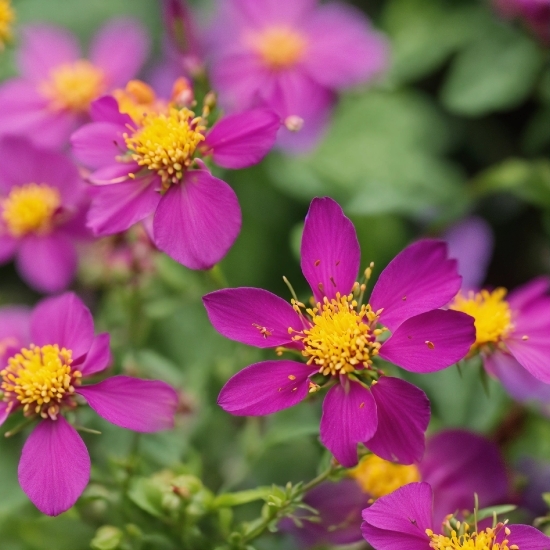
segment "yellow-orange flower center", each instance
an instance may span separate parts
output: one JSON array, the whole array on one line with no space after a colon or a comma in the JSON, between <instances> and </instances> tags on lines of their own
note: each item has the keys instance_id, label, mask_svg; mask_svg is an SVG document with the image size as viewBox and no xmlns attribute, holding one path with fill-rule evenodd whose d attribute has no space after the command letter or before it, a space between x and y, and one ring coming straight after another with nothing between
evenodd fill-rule
<instances>
[{"instance_id":1,"label":"yellow-orange flower center","mask_svg":"<svg viewBox=\"0 0 550 550\"><path fill-rule=\"evenodd\" d=\"M14 187L0 205L2 208L1 217L9 233L15 237L21 237L31 233L44 234L51 230L53 223L53 216L61 205L61 197L57 189L44 184L29 183L25 185Z\"/></svg>"},{"instance_id":2,"label":"yellow-orange flower center","mask_svg":"<svg viewBox=\"0 0 550 550\"><path fill-rule=\"evenodd\" d=\"M124 89L113 90L112 94L118 102L120 112L128 114L133 119L136 124L141 125L146 117L162 112L166 111L168 107L166 102L158 99L153 89L145 83L139 80L131 80Z\"/></svg>"},{"instance_id":3,"label":"yellow-orange flower center","mask_svg":"<svg viewBox=\"0 0 550 550\"><path fill-rule=\"evenodd\" d=\"M12 25L15 18L15 14L12 8L10 0L0 0L0 52L4 47L5 43L9 41L12 37Z\"/></svg>"},{"instance_id":4,"label":"yellow-orange flower center","mask_svg":"<svg viewBox=\"0 0 550 550\"><path fill-rule=\"evenodd\" d=\"M124 134L125 141L132 158L141 166L155 172L161 177L165 189L172 183L178 183L182 178L185 171L193 161L194 154L198 146L205 138L204 133L205 127L201 125L202 117L195 117L194 112L186 108L178 109L170 107L166 113L151 114L143 118L141 127L132 134Z\"/></svg>"},{"instance_id":5,"label":"yellow-orange flower center","mask_svg":"<svg viewBox=\"0 0 550 550\"><path fill-rule=\"evenodd\" d=\"M466 524L462 524L461 533L452 530L449 536L438 534L434 534L432 530L427 529L426 533L430 539L429 547L434 550L520 550L518 545L510 545L508 540L505 538L497 544L496 540L499 528L504 529L506 537L510 534L510 530L501 524L496 528L488 528L480 532L469 532L470 527Z\"/></svg>"},{"instance_id":6,"label":"yellow-orange flower center","mask_svg":"<svg viewBox=\"0 0 550 550\"><path fill-rule=\"evenodd\" d=\"M49 99L51 108L55 110L68 110L77 113L87 112L91 102L103 94L106 90L106 79L103 71L86 60L77 60L77 61L56 66L50 71L49 78L41 84L40 89L43 95Z\"/></svg>"},{"instance_id":7,"label":"yellow-orange flower center","mask_svg":"<svg viewBox=\"0 0 550 550\"><path fill-rule=\"evenodd\" d=\"M357 467L350 471L349 475L355 479L363 491L374 498L379 498L389 494L401 487L410 483L417 482L421 480L420 472L415 465L404 465L396 464L381 458L375 455L369 455L362 460Z\"/></svg>"},{"instance_id":8,"label":"yellow-orange flower center","mask_svg":"<svg viewBox=\"0 0 550 550\"><path fill-rule=\"evenodd\" d=\"M24 348L8 360L8 365L0 373L2 380L0 387L4 394L4 401L12 402L17 401L23 406L24 414L30 416L37 414L45 418L48 416L54 419L59 411L60 403L75 392L74 384L78 384L81 375L80 371L71 369L72 352L57 345L47 345L42 347L31 345L29 349Z\"/></svg>"},{"instance_id":9,"label":"yellow-orange flower center","mask_svg":"<svg viewBox=\"0 0 550 550\"><path fill-rule=\"evenodd\" d=\"M307 47L307 40L303 35L295 30L285 27L270 27L257 34L252 41L252 45L264 63L270 68L277 70L288 68L294 66L302 59Z\"/></svg>"},{"instance_id":10,"label":"yellow-orange flower center","mask_svg":"<svg viewBox=\"0 0 550 550\"><path fill-rule=\"evenodd\" d=\"M329 300L325 297L323 303L317 303L316 307L305 311L311 316L312 326L293 336L293 340L302 342L304 346L302 353L308 360L309 365L314 364L319 367L319 372L326 376L350 373L357 369L366 368L372 366L372 358L377 355L381 344L376 341L376 337L383 330L371 328L376 325L377 315L369 305L363 305L358 308L358 304L353 295L343 296L337 295L336 299Z\"/></svg>"},{"instance_id":11,"label":"yellow-orange flower center","mask_svg":"<svg viewBox=\"0 0 550 550\"><path fill-rule=\"evenodd\" d=\"M458 294L450 307L455 310L463 312L475 318L476 340L473 347L480 347L486 344L497 344L505 339L513 329L511 308L505 298L507 291L503 288L498 288L492 292L485 290L477 293L469 292L466 296Z\"/></svg>"}]
</instances>

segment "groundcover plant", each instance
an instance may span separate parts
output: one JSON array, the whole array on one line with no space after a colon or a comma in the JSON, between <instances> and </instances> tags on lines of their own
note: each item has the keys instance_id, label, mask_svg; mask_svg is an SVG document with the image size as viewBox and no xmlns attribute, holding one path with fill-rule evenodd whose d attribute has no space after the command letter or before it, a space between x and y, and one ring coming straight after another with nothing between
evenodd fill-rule
<instances>
[{"instance_id":1,"label":"groundcover plant","mask_svg":"<svg viewBox=\"0 0 550 550\"><path fill-rule=\"evenodd\" d=\"M6 550L285 550L349 548L356 550L550 550L550 0L131 0L76 2L57 0L0 0L0 429L0 549Z\"/></svg>"}]
</instances>

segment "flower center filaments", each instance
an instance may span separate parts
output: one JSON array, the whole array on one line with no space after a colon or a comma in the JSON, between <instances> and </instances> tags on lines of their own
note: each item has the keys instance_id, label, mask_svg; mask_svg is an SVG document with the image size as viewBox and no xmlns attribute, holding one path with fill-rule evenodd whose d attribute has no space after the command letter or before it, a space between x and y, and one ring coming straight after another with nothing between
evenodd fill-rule
<instances>
[{"instance_id":1,"label":"flower center filaments","mask_svg":"<svg viewBox=\"0 0 550 550\"><path fill-rule=\"evenodd\" d=\"M270 68L278 70L290 67L298 63L302 58L305 52L307 45L306 39L299 33L292 29L284 27L272 27L263 31L253 38L252 44L254 48L261 58L264 63Z\"/></svg>"},{"instance_id":2,"label":"flower center filaments","mask_svg":"<svg viewBox=\"0 0 550 550\"><path fill-rule=\"evenodd\" d=\"M12 33L11 29L13 22L15 18L15 14L11 6L10 0L0 0L0 52L3 48L5 43L9 41L12 37Z\"/></svg>"},{"instance_id":3,"label":"flower center filaments","mask_svg":"<svg viewBox=\"0 0 550 550\"><path fill-rule=\"evenodd\" d=\"M105 75L103 71L86 60L79 60L74 62L62 64L52 69L48 80L42 83L40 90L50 101L51 107L55 110L68 110L78 113L82 113L87 111L92 101L106 91Z\"/></svg>"},{"instance_id":4,"label":"flower center filaments","mask_svg":"<svg viewBox=\"0 0 550 550\"><path fill-rule=\"evenodd\" d=\"M451 305L451 309L463 312L475 318L476 337L476 341L473 346L480 347L486 344L497 344L507 337L513 329L512 318L512 314L508 303L505 299L507 291L503 288L498 288L491 292L484 290L477 293L470 291L466 297L459 293Z\"/></svg>"},{"instance_id":5,"label":"flower center filaments","mask_svg":"<svg viewBox=\"0 0 550 550\"><path fill-rule=\"evenodd\" d=\"M520 550L518 545L510 545L508 540L505 538L500 542L495 542L500 529L504 529L506 537L510 535L510 530L502 523L493 528L487 528L483 531L470 533L470 528L468 524L462 523L460 526L460 533L453 529L450 531L449 536L434 534L432 530L427 529L426 533L430 539L430 543L429 547L434 550Z\"/></svg>"},{"instance_id":6,"label":"flower center filaments","mask_svg":"<svg viewBox=\"0 0 550 550\"><path fill-rule=\"evenodd\" d=\"M22 348L19 353L10 358L6 367L0 373L2 380L0 387L4 394L3 399L8 402L18 402L22 405L25 416L39 415L44 418L56 419L60 404L75 393L74 386L78 384L82 375L71 367L72 359L72 351L64 348L60 348L56 345L36 346L31 344L30 349Z\"/></svg>"},{"instance_id":7,"label":"flower center filaments","mask_svg":"<svg viewBox=\"0 0 550 550\"><path fill-rule=\"evenodd\" d=\"M21 237L31 233L44 234L49 232L52 228L54 215L61 205L61 196L57 189L44 184L29 183L25 185L13 187L7 198L0 203L2 210L1 217L12 237Z\"/></svg>"},{"instance_id":8,"label":"flower center filaments","mask_svg":"<svg viewBox=\"0 0 550 550\"><path fill-rule=\"evenodd\" d=\"M358 303L352 294L345 296L338 294L335 299L329 300L325 297L322 303L317 303L316 307L305 310L311 318L311 326L294 335L292 339L303 343L304 347L302 354L308 358L307 365L316 364L319 368L319 372L326 376L350 373L357 369L370 368L372 364L372 358L378 354L381 343L376 342L376 338L384 329L374 329L378 317L377 313L373 312L370 305L361 305L358 309ZM300 314L300 305L294 302L293 306ZM290 333L294 333L293 329L289 329Z\"/></svg>"},{"instance_id":9,"label":"flower center filaments","mask_svg":"<svg viewBox=\"0 0 550 550\"><path fill-rule=\"evenodd\" d=\"M349 475L355 479L363 491L374 498L379 498L389 494L401 487L410 483L417 482L421 480L420 472L415 465L402 465L393 463L383 459L375 455L369 455L362 460L358 466L349 472Z\"/></svg>"},{"instance_id":10,"label":"flower center filaments","mask_svg":"<svg viewBox=\"0 0 550 550\"><path fill-rule=\"evenodd\" d=\"M195 113L186 108L180 109L170 107L166 113L152 114L143 118L142 126L131 135L125 134L124 138L132 159L141 166L155 172L161 177L163 190L167 189L171 183L178 183L182 178L185 171L193 161L193 156L200 143L205 139L204 132L206 128L201 125L202 117L195 117Z\"/></svg>"}]
</instances>

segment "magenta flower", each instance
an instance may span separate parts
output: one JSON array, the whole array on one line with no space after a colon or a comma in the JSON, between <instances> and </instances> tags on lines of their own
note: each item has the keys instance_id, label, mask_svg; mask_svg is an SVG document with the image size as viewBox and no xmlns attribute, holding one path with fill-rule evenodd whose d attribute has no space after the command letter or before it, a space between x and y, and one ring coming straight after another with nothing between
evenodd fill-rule
<instances>
[{"instance_id":1,"label":"magenta flower","mask_svg":"<svg viewBox=\"0 0 550 550\"><path fill-rule=\"evenodd\" d=\"M235 169L250 166L260 161L273 145L281 120L272 110L258 109L222 118L207 132L208 104L200 117L189 109L171 104L162 108L151 90L142 84L139 92L148 102L134 105L122 104L132 116L121 110L113 97L105 97L95 102L92 108L93 123L84 126L73 135L72 142L77 159L95 170L88 179L96 185L92 189L92 203L88 216L88 225L96 235L108 235L124 231L153 213L153 237L158 248L190 269L208 269L221 260L235 241L241 226L241 212L236 195L224 181L213 176L197 155L212 156L215 163L223 167Z\"/></svg>"},{"instance_id":2,"label":"magenta flower","mask_svg":"<svg viewBox=\"0 0 550 550\"><path fill-rule=\"evenodd\" d=\"M380 371L372 366L376 355L413 372L432 372L448 367L464 357L475 338L472 318L458 312L437 309L447 303L461 286L455 261L446 258L446 246L443 242L426 240L415 243L398 255L381 274L366 305L361 303L365 287L355 282L359 270L360 252L355 229L338 204L330 198L315 198L306 218L301 248L301 268L311 287L316 305L310 309L294 299L291 304L267 291L254 288L225 289L206 295L203 299L211 322L218 332L233 340L263 348L282 347L297 350L308 360L306 364L288 360L267 361L251 365L231 378L221 391L218 402L223 409L235 415L267 415L299 403L310 393L319 389L319 383L330 387L324 401L320 431L322 442L345 467L357 464L357 444L362 442L373 452L383 458L409 464L421 459L424 449L424 435L430 416L428 399L420 389L400 379L380 375Z\"/></svg>"},{"instance_id":3,"label":"magenta flower","mask_svg":"<svg viewBox=\"0 0 550 550\"><path fill-rule=\"evenodd\" d=\"M139 71L148 54L149 40L142 26L132 19L114 19L100 29L91 44L89 60L82 57L76 38L66 30L44 24L29 25L22 30L22 43L17 57L20 76L0 85L0 111L2 115L1 133L23 135L31 139L38 145L56 148L64 146L70 135L77 126L87 121L90 104L94 100L115 88L123 86Z\"/></svg>"},{"instance_id":4,"label":"magenta flower","mask_svg":"<svg viewBox=\"0 0 550 550\"><path fill-rule=\"evenodd\" d=\"M30 499L41 512L53 516L62 513L74 504L88 483L90 472L90 459L84 443L75 429L62 415L67 411L74 410L80 403L80 396L101 416L113 424L138 432L153 432L172 428L177 404L177 394L169 385L159 381L140 380L126 376L115 376L91 385L81 385L82 381L105 370L110 365L109 335L105 333L94 336L93 316L76 295L67 293L57 297L45 299L37 305L30 316L30 326L24 327L25 311L11 309L0 311L0 348L6 347L0 358L0 389L4 397L0 403L0 423L4 422L8 415L21 410L24 416L39 421L24 445L18 471L20 485Z\"/></svg>"},{"instance_id":5,"label":"magenta flower","mask_svg":"<svg viewBox=\"0 0 550 550\"><path fill-rule=\"evenodd\" d=\"M41 292L52 293L64 290L74 278L77 267L76 241L90 236L83 224L88 202L85 186L72 162L62 154L35 147L25 138L5 137L0 139L0 158L5 159L0 165L0 263L4 263L15 257L16 265L21 277L32 287Z\"/></svg>"},{"instance_id":6,"label":"magenta flower","mask_svg":"<svg viewBox=\"0 0 550 550\"><path fill-rule=\"evenodd\" d=\"M434 510L435 524L440 524L448 514L471 507L474 492L478 494L479 504L482 508L506 502L509 495L509 484L505 464L497 445L482 436L462 430L445 430L427 440L425 458L417 465L403 466L386 461L374 455L370 455L361 461L357 467L350 472L351 477L336 483L325 482L305 495L304 502L318 511L319 522L303 521L303 527L297 527L291 520L286 520L282 528L293 533L301 543L302 547L311 547L322 544L349 544L361 541L361 511L376 500L409 483L421 480L431 484L434 495Z\"/></svg>"},{"instance_id":7,"label":"magenta flower","mask_svg":"<svg viewBox=\"0 0 550 550\"><path fill-rule=\"evenodd\" d=\"M361 12L345 4L329 3L318 7L316 0L272 0L260 2L253 0L227 0L219 3L219 13L211 32L211 75L214 87L219 92L222 103L230 112L243 110L259 105L268 105L277 111L283 119L297 116L304 120L303 130L295 134L282 129L280 144L292 151L309 148L318 140L326 125L338 90L370 81L388 66L388 47L385 39L370 27L370 23Z\"/></svg>"},{"instance_id":8,"label":"magenta flower","mask_svg":"<svg viewBox=\"0 0 550 550\"><path fill-rule=\"evenodd\" d=\"M550 41L550 0L493 0L495 7L503 17L513 19L517 18L522 19L533 32L540 37L540 39L546 42Z\"/></svg>"},{"instance_id":9,"label":"magenta flower","mask_svg":"<svg viewBox=\"0 0 550 550\"><path fill-rule=\"evenodd\" d=\"M493 528L476 531L462 521L460 530L456 531L447 523L441 528L435 524L432 512L433 493L432 488L427 482L409 484L382 498L363 511L362 533L365 539L376 550L395 550L403 548L410 550L441 550L467 548L476 548L491 550L547 550L550 546L550 538L528 525L507 525L500 523ZM473 508L474 499L472 494L470 509Z\"/></svg>"}]
</instances>

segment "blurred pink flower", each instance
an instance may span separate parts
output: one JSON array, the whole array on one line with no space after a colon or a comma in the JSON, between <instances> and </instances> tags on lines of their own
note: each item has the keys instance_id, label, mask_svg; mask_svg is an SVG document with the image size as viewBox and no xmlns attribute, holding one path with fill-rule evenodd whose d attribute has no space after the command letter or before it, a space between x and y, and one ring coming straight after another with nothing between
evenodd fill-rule
<instances>
[{"instance_id":1,"label":"blurred pink flower","mask_svg":"<svg viewBox=\"0 0 550 550\"><path fill-rule=\"evenodd\" d=\"M493 0L494 5L501 15L506 18L518 18L524 21L531 30L545 42L550 41L550 0Z\"/></svg>"}]
</instances>

